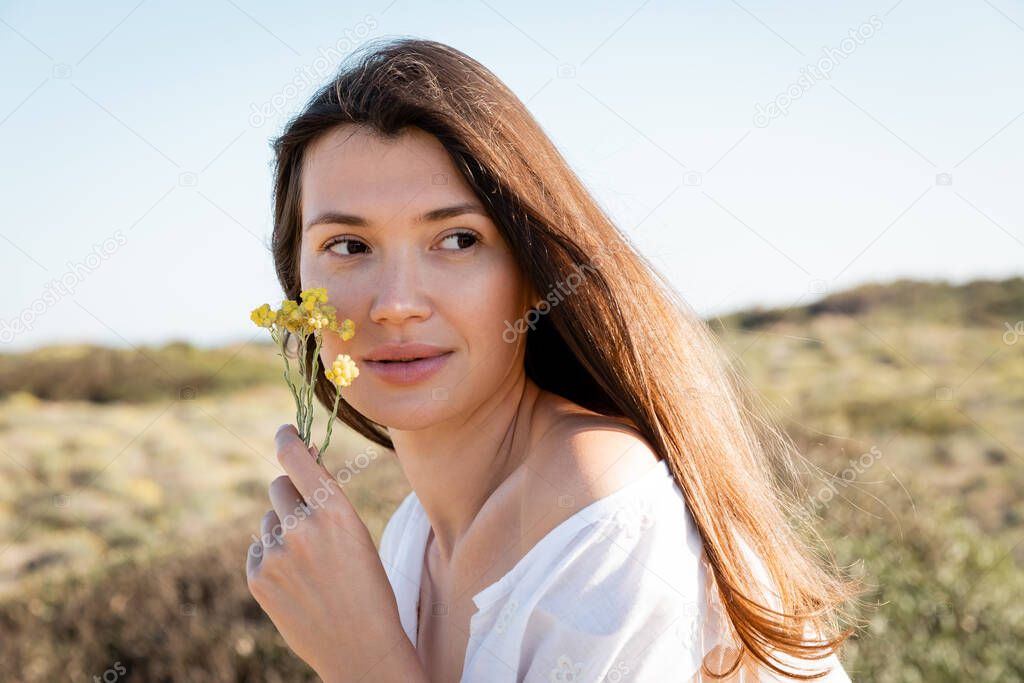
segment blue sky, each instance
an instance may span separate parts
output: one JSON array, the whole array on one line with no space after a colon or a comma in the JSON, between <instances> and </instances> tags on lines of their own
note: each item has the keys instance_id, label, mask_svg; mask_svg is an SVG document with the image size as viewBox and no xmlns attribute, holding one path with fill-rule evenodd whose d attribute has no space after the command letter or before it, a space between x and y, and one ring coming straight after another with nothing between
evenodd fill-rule
<instances>
[{"instance_id":1,"label":"blue sky","mask_svg":"<svg viewBox=\"0 0 1024 683\"><path fill-rule=\"evenodd\" d=\"M253 337L248 311L258 303L281 298L269 251L271 138L350 50L370 38L416 36L447 42L487 65L522 98L602 205L700 314L711 315L754 304L790 306L863 282L902 277L964 279L1018 275L1024 270L1024 87L1024 5L1003 0L954 3L668 2L395 2L302 3L300 13L283 3L244 1L176 2L0 3L0 144L3 148L0 259L5 284L0 302L0 351L66 341L136 344L182 339L205 345Z\"/></svg>"}]
</instances>

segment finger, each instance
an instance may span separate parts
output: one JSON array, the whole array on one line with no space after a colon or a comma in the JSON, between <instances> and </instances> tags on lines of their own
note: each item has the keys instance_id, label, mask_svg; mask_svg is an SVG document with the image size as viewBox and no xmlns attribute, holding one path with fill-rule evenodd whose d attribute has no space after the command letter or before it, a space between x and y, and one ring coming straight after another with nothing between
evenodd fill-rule
<instances>
[{"instance_id":1,"label":"finger","mask_svg":"<svg viewBox=\"0 0 1024 683\"><path fill-rule=\"evenodd\" d=\"M282 535L289 529L294 528L295 522L294 518L298 515L307 514L302 512L306 502L292 483L289 476L283 475L273 480L269 487L269 497L274 510L283 526Z\"/></svg>"},{"instance_id":2,"label":"finger","mask_svg":"<svg viewBox=\"0 0 1024 683\"><path fill-rule=\"evenodd\" d=\"M257 538L250 545L247 552L246 569L247 575L251 575L261 562L263 551L263 546L261 540Z\"/></svg>"},{"instance_id":3,"label":"finger","mask_svg":"<svg viewBox=\"0 0 1024 683\"><path fill-rule=\"evenodd\" d=\"M281 523L277 513L273 510L268 510L264 515L261 521L261 535L262 551L263 557L270 550L280 547L283 543Z\"/></svg>"},{"instance_id":4,"label":"finger","mask_svg":"<svg viewBox=\"0 0 1024 683\"><path fill-rule=\"evenodd\" d=\"M272 542L272 537L268 536L270 526L268 518L272 511L268 511L261 520L260 537L255 537L248 550L247 555L246 569L247 573L251 575L260 564L264 555L268 543Z\"/></svg>"},{"instance_id":5,"label":"finger","mask_svg":"<svg viewBox=\"0 0 1024 683\"><path fill-rule=\"evenodd\" d=\"M340 491L340 487L323 465L318 465L293 425L288 423L279 428L275 436L278 460L290 478L292 483L305 500L313 500L316 490L321 488L320 497L326 491L332 495Z\"/></svg>"}]
</instances>

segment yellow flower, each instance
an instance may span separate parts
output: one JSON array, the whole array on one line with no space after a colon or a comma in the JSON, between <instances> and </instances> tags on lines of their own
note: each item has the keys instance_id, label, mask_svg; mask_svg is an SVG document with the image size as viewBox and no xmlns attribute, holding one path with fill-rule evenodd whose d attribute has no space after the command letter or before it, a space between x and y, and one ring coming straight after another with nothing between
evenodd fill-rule
<instances>
[{"instance_id":1,"label":"yellow flower","mask_svg":"<svg viewBox=\"0 0 1024 683\"><path fill-rule=\"evenodd\" d=\"M289 331L295 334L304 335L308 334L306 323L306 317L303 311L298 308L298 305L294 302L285 301L279 314L278 323L285 327ZM291 306L287 306L290 302Z\"/></svg>"},{"instance_id":2,"label":"yellow flower","mask_svg":"<svg viewBox=\"0 0 1024 683\"><path fill-rule=\"evenodd\" d=\"M278 315L276 311L271 310L269 304L265 303L251 312L250 318L257 326L267 328L273 327Z\"/></svg>"},{"instance_id":3,"label":"yellow flower","mask_svg":"<svg viewBox=\"0 0 1024 683\"><path fill-rule=\"evenodd\" d=\"M352 358L346 354L339 354L334 361L331 368L326 370L325 374L328 379L338 387L348 387L359 374L359 370Z\"/></svg>"},{"instance_id":4,"label":"yellow flower","mask_svg":"<svg viewBox=\"0 0 1024 683\"><path fill-rule=\"evenodd\" d=\"M279 310L273 311L267 303L251 311L250 317L257 326L270 328L273 337L280 347L281 355L285 360L285 380L291 389L296 402L296 417L300 436L308 446L311 436L313 401L313 383L317 382L317 377L308 377L302 368L308 367L309 336L313 336L317 354L324 338L316 333L325 330L338 331L343 341L351 339L355 333L353 320L347 319L340 323L337 318L337 309L328 303L327 288L319 287L302 290L298 301L289 298L282 300ZM339 389L334 400L335 412L341 397L340 388L350 386L359 373L359 369L351 357L345 354L339 354L325 373L326 378ZM300 337L299 357L302 380L301 387L296 387L285 350L285 330ZM317 463L321 463L321 458L330 443L333 424L333 418L327 424L325 439L318 449ZM151 500L156 500L161 492L144 483L136 485L141 497L147 497Z\"/></svg>"},{"instance_id":5,"label":"yellow flower","mask_svg":"<svg viewBox=\"0 0 1024 683\"><path fill-rule=\"evenodd\" d=\"M321 287L319 288L312 288L305 290L300 293L300 298L304 304L310 301L312 304L319 303L326 303L328 299L326 289Z\"/></svg>"},{"instance_id":6,"label":"yellow flower","mask_svg":"<svg viewBox=\"0 0 1024 683\"><path fill-rule=\"evenodd\" d=\"M306 324L313 330L321 330L329 326L331 319L327 316L320 309L315 309L306 316Z\"/></svg>"}]
</instances>

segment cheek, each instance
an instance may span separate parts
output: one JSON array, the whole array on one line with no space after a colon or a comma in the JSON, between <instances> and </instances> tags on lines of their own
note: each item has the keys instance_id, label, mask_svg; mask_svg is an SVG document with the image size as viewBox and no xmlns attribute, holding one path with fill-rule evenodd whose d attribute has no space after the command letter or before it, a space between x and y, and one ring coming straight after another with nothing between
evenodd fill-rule
<instances>
[{"instance_id":1,"label":"cheek","mask_svg":"<svg viewBox=\"0 0 1024 683\"><path fill-rule=\"evenodd\" d=\"M449 301L448 314L463 331L472 350L478 350L482 347L494 348L498 346L507 347L509 353L514 353L514 347L503 340L503 334L510 326L515 327L523 312L522 279L510 254L486 264L481 264L481 271L473 276L462 278L457 282L451 283L451 293L445 297Z\"/></svg>"},{"instance_id":2,"label":"cheek","mask_svg":"<svg viewBox=\"0 0 1024 683\"><path fill-rule=\"evenodd\" d=\"M359 328L356 312L357 303L361 301L357 278L341 275L332 266L330 259L326 255L313 253L311 244L308 252L300 252L299 280L301 290L317 287L327 289L328 303L336 308L339 321L350 318L357 322L357 333ZM327 343L325 336L324 349Z\"/></svg>"},{"instance_id":3,"label":"cheek","mask_svg":"<svg viewBox=\"0 0 1024 683\"><path fill-rule=\"evenodd\" d=\"M299 269L300 289L306 289L312 286L320 286L318 282L322 279L317 271L318 256L313 251L313 245L304 242L299 251Z\"/></svg>"},{"instance_id":4,"label":"cheek","mask_svg":"<svg viewBox=\"0 0 1024 683\"><path fill-rule=\"evenodd\" d=\"M332 272L326 266L322 257L311 254L301 253L300 258L299 277L301 290L322 286L327 291L328 303L337 309L336 313L339 323L349 317L356 323L356 335L365 330L365 323L357 313L356 305L359 300L352 286L351 278L345 279ZM329 367L340 353L356 357L355 337L347 341L343 341L338 333L324 332L320 355L325 367ZM351 389L342 390L347 394Z\"/></svg>"}]
</instances>

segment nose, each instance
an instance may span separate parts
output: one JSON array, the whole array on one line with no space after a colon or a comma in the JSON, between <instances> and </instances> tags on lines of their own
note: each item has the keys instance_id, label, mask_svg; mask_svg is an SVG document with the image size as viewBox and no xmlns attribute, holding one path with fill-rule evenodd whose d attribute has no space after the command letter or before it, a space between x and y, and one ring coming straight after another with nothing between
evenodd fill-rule
<instances>
[{"instance_id":1,"label":"nose","mask_svg":"<svg viewBox=\"0 0 1024 683\"><path fill-rule=\"evenodd\" d=\"M425 320L430 317L431 309L426 294L421 287L419 272L414 256L394 253L392 258L382 259L380 273L376 284L377 294L371 307L369 317L374 323L400 325L411 319Z\"/></svg>"}]
</instances>

